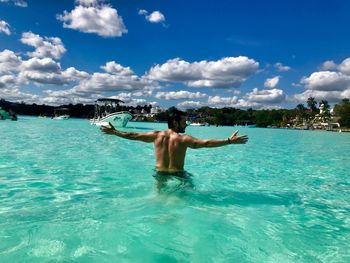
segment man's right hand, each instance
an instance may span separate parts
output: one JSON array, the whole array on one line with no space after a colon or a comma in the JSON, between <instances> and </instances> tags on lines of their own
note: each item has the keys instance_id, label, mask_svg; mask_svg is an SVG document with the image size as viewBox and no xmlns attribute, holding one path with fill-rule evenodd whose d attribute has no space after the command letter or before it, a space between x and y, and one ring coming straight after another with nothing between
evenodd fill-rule
<instances>
[{"instance_id":1,"label":"man's right hand","mask_svg":"<svg viewBox=\"0 0 350 263\"><path fill-rule=\"evenodd\" d=\"M237 136L237 135L239 131L240 130L238 130L234 132L229 139L230 141L230 143L235 144L245 144L248 140L248 136L246 135L241 136Z\"/></svg>"}]
</instances>

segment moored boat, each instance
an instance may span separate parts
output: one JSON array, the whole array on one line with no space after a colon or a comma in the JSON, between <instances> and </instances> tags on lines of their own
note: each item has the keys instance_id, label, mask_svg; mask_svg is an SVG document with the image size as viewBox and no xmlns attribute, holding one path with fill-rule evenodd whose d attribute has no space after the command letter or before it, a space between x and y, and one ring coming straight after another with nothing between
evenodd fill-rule
<instances>
[{"instance_id":1,"label":"moored boat","mask_svg":"<svg viewBox=\"0 0 350 263\"><path fill-rule=\"evenodd\" d=\"M125 111L117 111L118 107L119 107L119 103L123 103L123 101L117 99L107 98L101 98L97 100L96 99L95 106L94 118L90 120L91 124L99 126L108 126L109 121L113 126L118 127L125 127L127 124L132 118L133 117L129 112Z\"/></svg>"},{"instance_id":2,"label":"moored boat","mask_svg":"<svg viewBox=\"0 0 350 263\"><path fill-rule=\"evenodd\" d=\"M54 115L53 119L58 120L66 120L70 118L70 115L67 113L69 113L69 109L67 108L58 108L54 110Z\"/></svg>"}]
</instances>

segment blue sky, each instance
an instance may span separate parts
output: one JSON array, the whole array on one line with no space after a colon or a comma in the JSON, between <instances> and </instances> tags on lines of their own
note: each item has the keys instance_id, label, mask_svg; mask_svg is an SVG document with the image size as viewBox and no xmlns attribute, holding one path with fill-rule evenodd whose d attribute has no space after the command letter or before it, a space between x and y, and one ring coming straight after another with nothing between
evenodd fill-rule
<instances>
[{"instance_id":1,"label":"blue sky","mask_svg":"<svg viewBox=\"0 0 350 263\"><path fill-rule=\"evenodd\" d=\"M163 107L177 106L181 108L208 106L214 107L263 108L293 108L299 103L304 103L308 97L313 96L319 101L325 99L332 103L350 97L350 33L349 25L350 1L344 1L192 1L147 1L125 0L116 1L80 0L74 1L0 0L0 97L12 101L24 101L30 103L57 105L68 103L91 103L102 96L123 99L128 105L151 104Z\"/></svg>"}]
</instances>

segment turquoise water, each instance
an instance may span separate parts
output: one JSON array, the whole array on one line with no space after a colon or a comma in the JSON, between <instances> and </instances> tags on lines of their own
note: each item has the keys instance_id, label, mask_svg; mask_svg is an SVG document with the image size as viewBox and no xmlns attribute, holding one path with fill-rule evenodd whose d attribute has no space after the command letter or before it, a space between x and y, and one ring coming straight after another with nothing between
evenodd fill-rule
<instances>
[{"instance_id":1,"label":"turquoise water","mask_svg":"<svg viewBox=\"0 0 350 263\"><path fill-rule=\"evenodd\" d=\"M154 169L153 145L119 138L103 134L86 120L72 120L62 121L25 117L21 117L18 122L0 121L1 144L0 149L0 262L280 262L350 262L350 134L315 131L305 131L270 129L241 129L241 134L248 134L250 139L247 145L232 145L220 148L188 150L186 168L192 175L192 187L182 181L172 179L160 191L153 176ZM188 127L187 133L202 138L227 138L235 127ZM151 129L166 129L165 124L131 122L127 130L145 132Z\"/></svg>"}]
</instances>

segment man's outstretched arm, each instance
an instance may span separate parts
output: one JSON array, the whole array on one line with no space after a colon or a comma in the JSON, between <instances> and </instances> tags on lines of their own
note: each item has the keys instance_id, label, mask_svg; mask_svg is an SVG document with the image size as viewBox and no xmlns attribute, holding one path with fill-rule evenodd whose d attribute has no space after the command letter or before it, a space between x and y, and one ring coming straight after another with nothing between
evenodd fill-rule
<instances>
[{"instance_id":1,"label":"man's outstretched arm","mask_svg":"<svg viewBox=\"0 0 350 263\"><path fill-rule=\"evenodd\" d=\"M129 132L126 132L120 131L114 128L114 126L110 123L109 122L110 127L103 126L101 127L101 131L107 134L114 135L127 139L132 140L136 140L146 142L154 142L158 133L158 131L154 131L145 133Z\"/></svg>"},{"instance_id":2,"label":"man's outstretched arm","mask_svg":"<svg viewBox=\"0 0 350 263\"><path fill-rule=\"evenodd\" d=\"M225 139L209 139L205 140L192 137L188 135L186 136L185 140L187 144L188 147L196 149L196 148L213 147L219 147L231 144L244 144L248 141L248 137L245 135L241 136L237 136L238 132L239 131L235 131L229 138Z\"/></svg>"}]
</instances>

